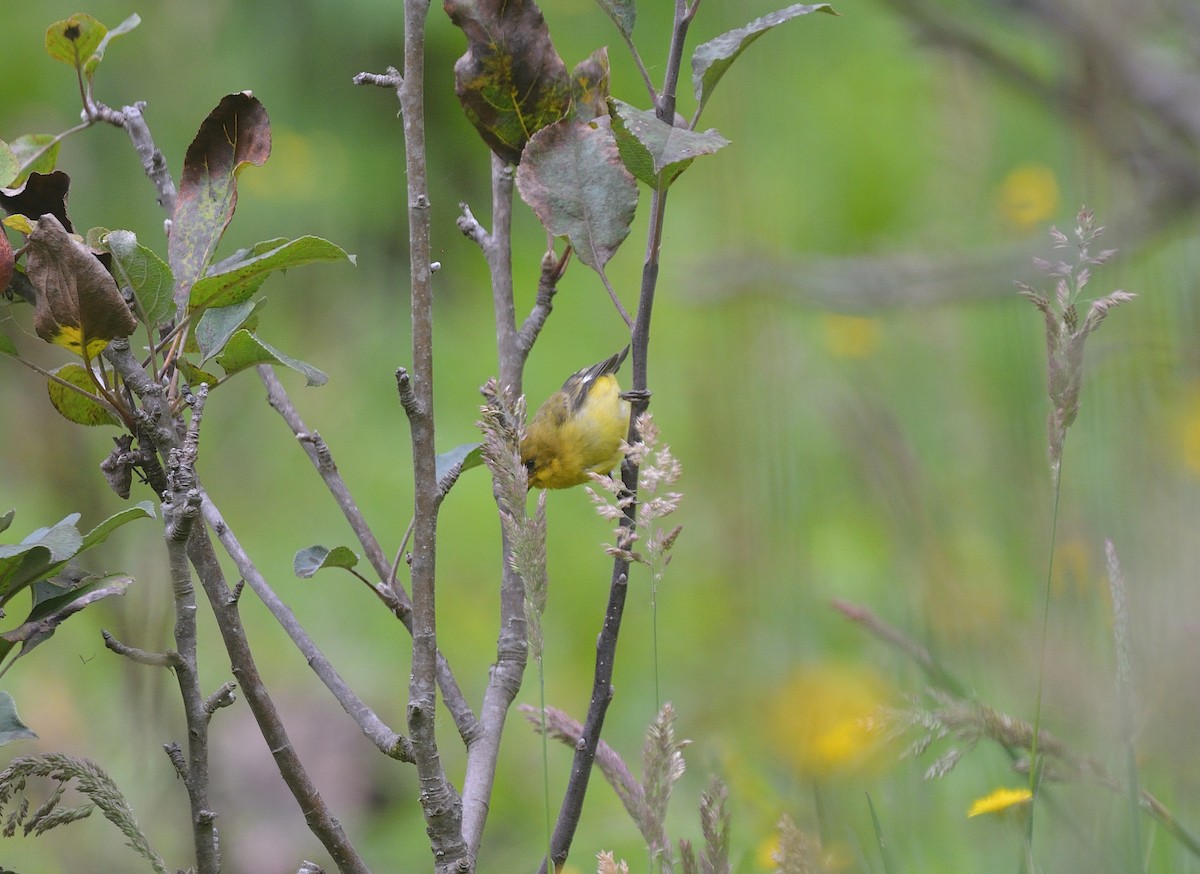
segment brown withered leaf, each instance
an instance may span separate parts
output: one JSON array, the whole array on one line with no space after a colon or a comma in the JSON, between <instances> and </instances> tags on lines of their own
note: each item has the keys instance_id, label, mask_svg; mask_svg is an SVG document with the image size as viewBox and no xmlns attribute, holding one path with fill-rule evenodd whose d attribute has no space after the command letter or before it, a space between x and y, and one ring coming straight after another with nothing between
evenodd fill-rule
<instances>
[{"instance_id":1,"label":"brown withered leaf","mask_svg":"<svg viewBox=\"0 0 1200 874\"><path fill-rule=\"evenodd\" d=\"M27 275L36 291L35 328L40 337L87 358L95 357L113 338L129 336L136 327L136 321L112 277L87 247L69 235L55 216L47 214L40 218L28 240Z\"/></svg>"},{"instance_id":2,"label":"brown withered leaf","mask_svg":"<svg viewBox=\"0 0 1200 874\"><path fill-rule=\"evenodd\" d=\"M63 171L55 171L47 174L32 173L21 185L11 189L0 189L0 207L10 214L21 214L34 221L46 214L54 215L62 227L69 233L73 233L73 227L67 215L66 204L71 178Z\"/></svg>"},{"instance_id":3,"label":"brown withered leaf","mask_svg":"<svg viewBox=\"0 0 1200 874\"><path fill-rule=\"evenodd\" d=\"M468 51L455 64L456 93L469 120L496 155L512 164L518 164L526 143L535 132L563 117L571 107L571 82L564 63L555 49L541 11L533 0L445 0L444 8L454 24L463 29L468 41Z\"/></svg>"}]
</instances>

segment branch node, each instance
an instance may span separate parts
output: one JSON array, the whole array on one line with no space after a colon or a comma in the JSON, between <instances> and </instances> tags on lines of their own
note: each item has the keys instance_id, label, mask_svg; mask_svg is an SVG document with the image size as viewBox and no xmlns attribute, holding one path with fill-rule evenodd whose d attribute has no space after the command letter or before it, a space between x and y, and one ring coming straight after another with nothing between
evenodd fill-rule
<instances>
[{"instance_id":1,"label":"branch node","mask_svg":"<svg viewBox=\"0 0 1200 874\"><path fill-rule=\"evenodd\" d=\"M216 710L232 705L236 699L235 690L237 685L232 681L227 681L204 700L203 709L210 720Z\"/></svg>"},{"instance_id":2,"label":"branch node","mask_svg":"<svg viewBox=\"0 0 1200 874\"><path fill-rule=\"evenodd\" d=\"M173 742L162 745L179 778L186 782L188 779L188 769L181 748L177 742Z\"/></svg>"},{"instance_id":3,"label":"branch node","mask_svg":"<svg viewBox=\"0 0 1200 874\"><path fill-rule=\"evenodd\" d=\"M398 90L403 84L403 79L399 71L395 67L389 66L384 74L361 71L353 77L352 82L356 85L374 85L380 87L386 87Z\"/></svg>"},{"instance_id":4,"label":"branch node","mask_svg":"<svg viewBox=\"0 0 1200 874\"><path fill-rule=\"evenodd\" d=\"M401 367L396 370L396 379L400 402L406 413L411 419L420 416L420 406L412 380L406 368Z\"/></svg>"}]
</instances>

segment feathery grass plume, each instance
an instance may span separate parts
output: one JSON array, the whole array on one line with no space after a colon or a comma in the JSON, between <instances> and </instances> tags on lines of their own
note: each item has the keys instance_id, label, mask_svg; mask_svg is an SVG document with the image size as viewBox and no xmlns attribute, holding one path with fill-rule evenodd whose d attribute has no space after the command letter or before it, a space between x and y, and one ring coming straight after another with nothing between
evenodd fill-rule
<instances>
[{"instance_id":1,"label":"feathery grass plume","mask_svg":"<svg viewBox=\"0 0 1200 874\"><path fill-rule=\"evenodd\" d=\"M933 709L915 708L891 713L896 727L906 726L919 729L922 733L909 747L903 755L914 758L924 754L936 742L949 739L962 745L953 747L936 759L925 772L925 779L938 779L949 773L960 760L983 740L991 740L1011 751L1028 753L1033 745L1034 730L1030 723L1002 713L980 702L954 698L936 691L930 691L939 705ZM1043 729L1038 732L1037 747L1038 755L1048 759L1042 765L1044 779L1100 782L1111 787L1114 783L1095 760L1073 750L1055 736ZM1027 755L1014 760L1014 771L1028 773L1029 759Z\"/></svg>"},{"instance_id":2,"label":"feathery grass plume","mask_svg":"<svg viewBox=\"0 0 1200 874\"><path fill-rule=\"evenodd\" d=\"M598 854L598 874L629 874L629 869L628 865L624 860L616 861L611 852L602 852Z\"/></svg>"},{"instance_id":3,"label":"feathery grass plume","mask_svg":"<svg viewBox=\"0 0 1200 874\"><path fill-rule=\"evenodd\" d=\"M509 391L500 389L495 379L489 379L481 391L485 399L478 425L484 436L481 451L484 462L492 474L502 525L509 542L511 567L521 577L524 587L527 636L533 657L540 661L544 649L541 618L546 606L549 582L546 567L546 493L542 490L532 519L526 512L526 498L528 491L528 472L521 460L520 450L525 412L525 397L513 399Z\"/></svg>"},{"instance_id":4,"label":"feathery grass plume","mask_svg":"<svg viewBox=\"0 0 1200 874\"><path fill-rule=\"evenodd\" d=\"M700 805L701 829L705 844L700 859L698 874L732 874L729 858L729 838L732 815L726 805L728 798L728 790L724 783L715 775L710 778L709 788L701 794ZM681 841L681 856L685 842Z\"/></svg>"},{"instance_id":5,"label":"feathery grass plume","mask_svg":"<svg viewBox=\"0 0 1200 874\"><path fill-rule=\"evenodd\" d=\"M25 834L41 834L53 828L85 818L96 808L126 836L128 845L149 862L157 874L167 874L165 863L152 849L147 838L136 821L132 810L117 786L102 768L88 760L73 758L61 753L50 753L45 755L18 757L0 774L0 810L19 795L21 799L5 820L4 836L12 836L17 826L23 827ZM30 815L28 799L25 794L26 782L29 777L47 778L57 784L46 801ZM73 788L89 799L89 804L73 808L58 807L66 788L74 781Z\"/></svg>"},{"instance_id":6,"label":"feathery grass plume","mask_svg":"<svg viewBox=\"0 0 1200 874\"><path fill-rule=\"evenodd\" d=\"M1100 325L1113 307L1133 299L1134 294L1119 290L1093 301L1081 324L1077 310L1079 298L1090 280L1092 267L1105 264L1116 253L1116 249L1104 249L1093 255L1090 246L1103 233L1103 227L1096 225L1093 212L1084 206L1078 214L1074 235L1074 264L1063 261L1051 262L1034 257L1035 267L1055 280L1053 300L1026 283L1015 282L1020 294L1030 300L1042 313L1045 319L1048 368L1047 387L1052 409L1048 418L1049 454L1054 482L1058 482L1066 433L1077 416L1082 379L1084 347L1088 336ZM1064 249L1072 245L1068 236L1053 227L1050 233L1055 248Z\"/></svg>"},{"instance_id":7,"label":"feathery grass plume","mask_svg":"<svg viewBox=\"0 0 1200 874\"><path fill-rule=\"evenodd\" d=\"M773 874L824 874L828 869L825 863L819 841L809 837L802 832L789 815L783 814L777 825L778 845L771 857L776 867Z\"/></svg>"},{"instance_id":8,"label":"feathery grass plume","mask_svg":"<svg viewBox=\"0 0 1200 874\"><path fill-rule=\"evenodd\" d=\"M613 788L632 819L636 822L646 821L648 817L645 811L645 793L642 785L635 780L621 756L604 740L599 740L594 764ZM583 726L564 712L554 707L545 707L545 729L549 736L572 748L577 745L583 733ZM529 705L519 705L518 709L533 725L538 732L543 730L541 709Z\"/></svg>"},{"instance_id":9,"label":"feathery grass plume","mask_svg":"<svg viewBox=\"0 0 1200 874\"><path fill-rule=\"evenodd\" d=\"M639 415L636 423L641 439L633 445L622 442L621 449L632 462L639 466L639 484L643 497L637 507L635 525L631 528L618 527L615 531L617 543L606 547L607 554L649 566L655 582L661 581L671 557L670 552L683 527L665 529L656 522L676 511L683 495L669 490L659 495L660 488L674 486L682 474L682 466L671 452L668 444L659 445L660 433L649 412ZM610 521L619 521L634 498L625 491L620 478L591 473L591 478L601 491L585 486L599 514ZM644 551L634 550L635 543L644 540Z\"/></svg>"},{"instance_id":10,"label":"feathery grass plume","mask_svg":"<svg viewBox=\"0 0 1200 874\"><path fill-rule=\"evenodd\" d=\"M669 866L672 862L670 843L666 835L665 822L671 794L675 785L685 772L683 750L692 742L677 739L674 732L675 712L672 705L668 702L662 706L653 723L648 727L643 748L643 788L645 800L643 819L637 824L648 845L653 859L662 858Z\"/></svg>"}]
</instances>

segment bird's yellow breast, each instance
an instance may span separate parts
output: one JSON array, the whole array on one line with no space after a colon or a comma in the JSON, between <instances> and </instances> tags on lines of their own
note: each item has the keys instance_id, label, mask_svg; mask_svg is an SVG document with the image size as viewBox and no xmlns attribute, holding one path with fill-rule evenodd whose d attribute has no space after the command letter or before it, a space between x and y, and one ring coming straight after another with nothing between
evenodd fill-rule
<instances>
[{"instance_id":1,"label":"bird's yellow breast","mask_svg":"<svg viewBox=\"0 0 1200 874\"><path fill-rule=\"evenodd\" d=\"M596 378L589 388L582 404L573 410L566 392L559 391L544 403L529 425L522 446L522 457L529 467L529 484L535 488L564 488L587 482L589 473L608 473L620 465L623 457L619 443L628 435L630 404L621 397L618 383L614 376L606 374Z\"/></svg>"}]
</instances>

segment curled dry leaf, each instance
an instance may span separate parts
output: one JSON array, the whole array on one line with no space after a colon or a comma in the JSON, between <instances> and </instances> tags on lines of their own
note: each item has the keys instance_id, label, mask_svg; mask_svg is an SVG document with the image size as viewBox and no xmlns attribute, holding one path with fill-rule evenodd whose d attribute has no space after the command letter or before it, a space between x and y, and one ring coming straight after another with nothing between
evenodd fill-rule
<instances>
[{"instance_id":1,"label":"curled dry leaf","mask_svg":"<svg viewBox=\"0 0 1200 874\"><path fill-rule=\"evenodd\" d=\"M136 321L111 275L86 246L68 234L55 215L47 214L39 219L28 241L27 276L37 292L35 328L40 337L87 358L95 357L113 338L129 336L136 327Z\"/></svg>"}]
</instances>

